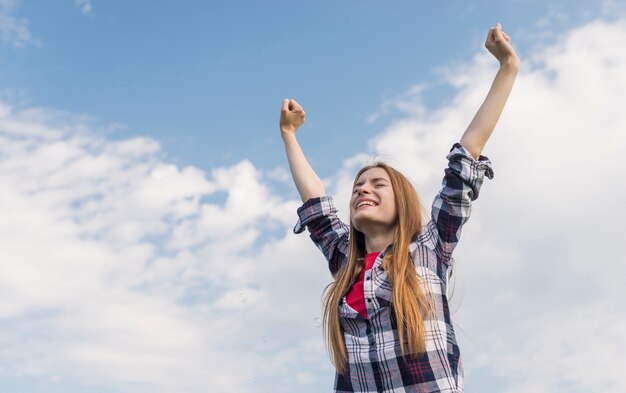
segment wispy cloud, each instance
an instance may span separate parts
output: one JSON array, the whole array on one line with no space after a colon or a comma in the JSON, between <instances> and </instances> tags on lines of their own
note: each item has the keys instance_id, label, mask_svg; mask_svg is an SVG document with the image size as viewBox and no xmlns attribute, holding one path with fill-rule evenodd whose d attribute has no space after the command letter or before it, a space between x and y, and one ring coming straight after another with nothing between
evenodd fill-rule
<instances>
[{"instance_id":1,"label":"wispy cloud","mask_svg":"<svg viewBox=\"0 0 626 393\"><path fill-rule=\"evenodd\" d=\"M75 0L75 4L80 10L84 15L88 15L92 14L93 8L91 0Z\"/></svg>"},{"instance_id":2,"label":"wispy cloud","mask_svg":"<svg viewBox=\"0 0 626 393\"><path fill-rule=\"evenodd\" d=\"M0 0L0 42L11 45L15 47L22 47L29 44L39 45L39 40L33 37L26 19L17 17L13 14L18 2L17 0Z\"/></svg>"}]
</instances>

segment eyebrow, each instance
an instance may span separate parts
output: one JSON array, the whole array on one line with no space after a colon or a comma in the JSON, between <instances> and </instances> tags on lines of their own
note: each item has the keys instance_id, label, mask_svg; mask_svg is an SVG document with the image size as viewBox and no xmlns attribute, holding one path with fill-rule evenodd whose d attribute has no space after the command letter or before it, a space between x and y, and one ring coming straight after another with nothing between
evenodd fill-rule
<instances>
[{"instance_id":1,"label":"eyebrow","mask_svg":"<svg viewBox=\"0 0 626 393\"><path fill-rule=\"evenodd\" d=\"M384 178L380 177L376 177L378 178L374 178L370 181L373 183L383 181L388 183L388 180ZM365 181L360 181L355 184L355 188L357 186L359 186L365 183Z\"/></svg>"}]
</instances>

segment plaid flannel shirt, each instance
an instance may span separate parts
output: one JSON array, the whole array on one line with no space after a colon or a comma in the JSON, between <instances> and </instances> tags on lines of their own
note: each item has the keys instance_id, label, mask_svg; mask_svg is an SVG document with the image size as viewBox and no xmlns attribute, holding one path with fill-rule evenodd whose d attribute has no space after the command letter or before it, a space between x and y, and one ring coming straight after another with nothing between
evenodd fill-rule
<instances>
[{"instance_id":1,"label":"plaid flannel shirt","mask_svg":"<svg viewBox=\"0 0 626 393\"><path fill-rule=\"evenodd\" d=\"M424 321L426 353L416 359L401 354L395 315L392 305L392 288L386 272L382 268L382 259L389 250L391 245L381 252L371 269L365 272L364 289L368 318L364 318L346 302L345 296L338 306L338 310L348 356L348 368L345 374L335 374L334 392L441 392L454 393L463 391L463 368L448 306L447 289L453 266L452 252L458 243L463 225L469 219L472 203L478 196L484 177L493 178L493 170L488 158L481 155L478 160L474 159L460 143L455 143L447 156L448 162L440 190L433 201L431 218L408 250L417 270L434 301L434 316ZM301 233L307 227L311 238L327 259L332 277L347 263L349 227L338 218L332 198L327 195L307 200L298 210L299 219L293 233Z\"/></svg>"}]
</instances>

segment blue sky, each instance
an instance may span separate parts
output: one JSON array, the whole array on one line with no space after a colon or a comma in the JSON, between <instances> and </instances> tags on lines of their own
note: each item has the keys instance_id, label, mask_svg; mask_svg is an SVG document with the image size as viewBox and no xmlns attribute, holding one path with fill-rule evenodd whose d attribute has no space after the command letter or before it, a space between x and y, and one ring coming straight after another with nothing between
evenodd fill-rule
<instances>
[{"instance_id":1,"label":"blue sky","mask_svg":"<svg viewBox=\"0 0 626 393\"><path fill-rule=\"evenodd\" d=\"M621 102L626 90L626 56L618 50L626 39L626 6L616 1L353 2L165 2L0 0L0 377L0 392L330 392L334 375L321 337L320 296L330 277L322 257L305 234L291 233L300 201L290 178L278 127L281 99L294 98L304 106L308 118L297 134L305 152L336 200L344 220L350 183L359 166L375 157L387 159L410 177L427 207L440 186L447 151L461 136L486 95L498 64L483 46L488 28L501 22L523 63L499 124L483 152L494 164L495 179L486 180L455 254L458 264L452 305L465 368L466 390L489 392L622 392L626 388L618 367L626 362L626 316L622 310L624 259L617 250L626 217L620 207L626 193L618 163L626 145L626 117Z\"/></svg>"},{"instance_id":2,"label":"blue sky","mask_svg":"<svg viewBox=\"0 0 626 393\"><path fill-rule=\"evenodd\" d=\"M282 165L281 142L276 136L276 118L281 98L295 98L307 109L309 134L302 136L311 156L319 161L318 170L325 176L336 170L332 162L322 158L327 152L338 158L366 149L365 141L386 125L384 117L371 124L365 120L379 108L381 101L405 92L410 85L425 82L435 84L423 95L427 105L434 108L450 98L450 89L436 84L439 79L432 69L468 59L482 50L487 29L499 20L508 32L538 33L534 23L552 12L568 12L569 21L554 20L540 32L548 33L541 43L522 37L515 41L521 56L532 47L554 38L551 34L584 22L583 11L594 12L597 6L588 2L498 1L466 2L303 2L282 1L240 2L160 2L95 1L86 16L72 1L16 2L13 15L26 21L33 40L19 46L3 45L0 84L5 94L15 94L24 105L47 106L91 116L101 123L124 125L111 136L121 138L131 135L151 135L157 137L173 160L183 165L191 164L204 168L235 163L246 157L263 169ZM332 138L336 143L318 143ZM256 143L240 143L252 139Z\"/></svg>"}]
</instances>

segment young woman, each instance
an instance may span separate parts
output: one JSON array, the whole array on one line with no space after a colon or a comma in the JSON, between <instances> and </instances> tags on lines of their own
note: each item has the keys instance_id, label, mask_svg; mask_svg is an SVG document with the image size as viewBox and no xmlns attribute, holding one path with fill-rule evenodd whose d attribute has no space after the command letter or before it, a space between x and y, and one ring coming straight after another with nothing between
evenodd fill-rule
<instances>
[{"instance_id":1,"label":"young woman","mask_svg":"<svg viewBox=\"0 0 626 393\"><path fill-rule=\"evenodd\" d=\"M422 208L412 184L400 173L386 164L378 163L362 168L356 176L350 203L350 224L346 225L338 219L332 198L326 195L323 184L307 161L296 139L296 131L304 123L305 113L297 101L285 99L282 104L280 127L292 176L304 204L298 210L299 220L293 232L300 233L307 227L311 238L327 258L334 281L328 286L323 303L323 330L336 371L335 392L463 392L463 374L459 351L448 307L447 288L452 269L452 253L459 240L462 226L469 218L472 201L476 200L485 176L491 179L494 174L489 159L480 154L495 127L512 87L521 63L499 23L488 32L485 45L500 63L500 68L485 100L459 142L453 144L449 154L441 189L433 201L430 222L422 222Z\"/></svg>"}]
</instances>

